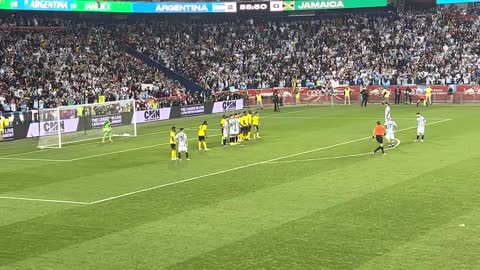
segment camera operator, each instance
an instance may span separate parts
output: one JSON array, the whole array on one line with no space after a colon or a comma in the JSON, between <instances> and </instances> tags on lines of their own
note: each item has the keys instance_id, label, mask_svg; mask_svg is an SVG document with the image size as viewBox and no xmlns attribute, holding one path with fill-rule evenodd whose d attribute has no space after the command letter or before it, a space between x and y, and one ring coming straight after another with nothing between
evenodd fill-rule
<instances>
[{"instance_id":1,"label":"camera operator","mask_svg":"<svg viewBox=\"0 0 480 270\"><path fill-rule=\"evenodd\" d=\"M370 94L368 89L367 86L363 86L361 92L360 92L362 100L361 101L361 105L362 107L366 107L368 102L369 96Z\"/></svg>"},{"instance_id":2,"label":"camera operator","mask_svg":"<svg viewBox=\"0 0 480 270\"><path fill-rule=\"evenodd\" d=\"M276 112L280 111L279 107L280 99L278 93L278 92L276 89L273 93L274 110Z\"/></svg>"}]
</instances>

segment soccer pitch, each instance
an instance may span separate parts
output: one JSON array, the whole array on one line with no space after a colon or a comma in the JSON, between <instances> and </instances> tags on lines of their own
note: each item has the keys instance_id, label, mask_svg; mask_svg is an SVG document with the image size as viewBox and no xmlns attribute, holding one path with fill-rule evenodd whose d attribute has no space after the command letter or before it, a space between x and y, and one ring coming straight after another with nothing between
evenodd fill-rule
<instances>
[{"instance_id":1,"label":"soccer pitch","mask_svg":"<svg viewBox=\"0 0 480 270\"><path fill-rule=\"evenodd\" d=\"M269 109L260 111L261 139L227 147L220 147L220 115L200 116L139 125L138 136L117 139L111 144L101 144L99 140L68 145L61 149L37 150L35 139L0 144L2 177L0 183L0 270L13 269L85 270L90 269L380 269L477 269L480 264L480 145L479 106L435 106L418 108L405 105L392 106L392 116L399 126L396 134L398 147L388 151L386 156L370 154L377 145L370 137L376 120L383 121L384 107L376 104L363 109L356 105L329 107L311 106L283 108L278 114ZM187 128L191 161L171 161L168 137L171 125ZM209 121L208 151L197 151L196 129L205 120ZM427 119L425 142L415 144L417 110Z\"/></svg>"}]
</instances>

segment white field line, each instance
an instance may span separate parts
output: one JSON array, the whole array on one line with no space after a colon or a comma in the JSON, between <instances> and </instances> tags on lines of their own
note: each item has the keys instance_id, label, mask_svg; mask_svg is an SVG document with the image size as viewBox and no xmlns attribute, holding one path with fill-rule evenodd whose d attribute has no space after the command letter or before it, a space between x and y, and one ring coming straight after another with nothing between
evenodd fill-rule
<instances>
[{"instance_id":1,"label":"white field line","mask_svg":"<svg viewBox=\"0 0 480 270\"><path fill-rule=\"evenodd\" d=\"M233 171L235 171L259 165L273 162L279 160L306 154L313 152L319 151L332 148L339 146L356 142L363 140L366 138L361 138L345 142L323 147L310 150L298 153L280 157L263 161L232 168L194 177L189 178L165 184L135 191L103 199L92 202L92 204L95 204L104 202L136 194L161 188L178 184L188 182L221 174Z\"/></svg>"},{"instance_id":2,"label":"white field line","mask_svg":"<svg viewBox=\"0 0 480 270\"><path fill-rule=\"evenodd\" d=\"M3 156L3 158L15 157L18 156L22 155L42 152L60 150L57 148L47 148L49 149L44 149L25 152L8 155ZM282 115L296 113L306 111L314 110L320 108L324 108L319 106L320 107L311 108L307 109L281 113L274 115ZM84 146L87 145L98 144L98 141L93 142L74 144L64 147L68 149L72 147ZM137 137L141 137L146 136L158 134L168 133L171 131L169 130L165 131L160 131L148 133L140 134L137 135ZM197 127L186 127L185 130L196 130ZM116 140L130 138L136 138L134 137L120 137ZM92 139L87 141L95 140L98 140L98 137L97 139ZM157 145L154 146L165 145L167 144L165 144L161 144ZM269 118L269 116L266 116L262 118ZM27 159L23 159L21 160L25 160ZM60 160L63 161L65 160Z\"/></svg>"},{"instance_id":3,"label":"white field line","mask_svg":"<svg viewBox=\"0 0 480 270\"><path fill-rule=\"evenodd\" d=\"M283 160L268 162L270 164L289 163L307 162L314 161L330 160L337 159L341 159L345 158L363 156L368 155L372 155L372 152L367 152L369 153L364 153L347 155L330 157L322 158L303 159L297 160Z\"/></svg>"},{"instance_id":4,"label":"white field line","mask_svg":"<svg viewBox=\"0 0 480 270\"><path fill-rule=\"evenodd\" d=\"M169 145L169 143L160 143L162 144L157 144L146 146L134 148L105 153L76 158L68 160L69 161L76 161L88 159L98 157L106 156L115 154L128 152L146 149L158 147L158 146ZM220 134L216 134L214 135L208 136L210 139L210 137L214 137L221 136ZM192 140L197 139L195 138L191 138L193 139L189 139L189 141Z\"/></svg>"},{"instance_id":5,"label":"white field line","mask_svg":"<svg viewBox=\"0 0 480 270\"><path fill-rule=\"evenodd\" d=\"M139 150L151 148L159 146L168 145L168 143L163 143L159 144L151 145L148 146L123 150L106 153L78 158L61 160L51 159L47 159L25 158L21 158L13 157L14 155L7 156L3 157L0 157L0 160L4 160L25 161L35 161L56 162L71 162L91 158L110 155L113 154L122 153L126 152ZM44 150L41 150L29 152L28 153L43 152L46 151L51 150L53 149L48 149ZM209 136L210 137L221 136L217 134ZM164 133L166 132L162 132L160 133ZM194 139L190 139L188 140L192 140ZM92 143L88 143L86 144L90 144ZM27 153L23 153L23 154L27 154ZM98 145L98 142L94 142L97 143ZM159 133L161 132L156 132ZM57 150L59 149L54 149Z\"/></svg>"},{"instance_id":6,"label":"white field line","mask_svg":"<svg viewBox=\"0 0 480 270\"><path fill-rule=\"evenodd\" d=\"M279 115L293 114L308 111L316 110L320 108L328 108L330 107L322 106L315 106L315 107L307 109L298 110L290 112L286 112L282 113L283 112L278 113L274 113L270 115L272 116L265 116L261 118L281 118L277 116L281 116Z\"/></svg>"},{"instance_id":7,"label":"white field line","mask_svg":"<svg viewBox=\"0 0 480 270\"><path fill-rule=\"evenodd\" d=\"M53 159L29 158L24 158L6 157L0 157L0 160L5 160L22 161L34 161L51 162L71 162L71 160L61 160Z\"/></svg>"},{"instance_id":8,"label":"white field line","mask_svg":"<svg viewBox=\"0 0 480 270\"><path fill-rule=\"evenodd\" d=\"M335 144L328 146L318 148L297 153L284 156L241 166L225 170L223 170L207 174L189 178L169 183L156 186L135 191L122 194L91 202L91 204L95 204L113 200L153 190L165 187L183 183L205 178L233 171L235 171L263 164L268 164L280 160L292 157L294 157L314 152L330 149L335 147L357 142L364 140L372 138L370 136ZM449 119L442 120L429 123L428 125L432 125L442 123L451 120ZM397 132L405 131L417 128L417 126L397 130Z\"/></svg>"},{"instance_id":9,"label":"white field line","mask_svg":"<svg viewBox=\"0 0 480 270\"><path fill-rule=\"evenodd\" d=\"M133 151L146 149L160 146L164 145L168 145L168 143L161 143L163 144L158 144L147 146L122 150L117 151L113 152L105 153L83 157L71 159L70 161L76 161L83 160L91 158L106 156L108 155L121 153ZM282 114L288 114L306 111L321 108L323 107L316 107L314 108L313 108L302 110L295 111L291 112L286 112ZM215 134L208 137L213 137L220 136L219 134ZM194 128L196 127L191 127Z\"/></svg>"},{"instance_id":10,"label":"white field line","mask_svg":"<svg viewBox=\"0 0 480 270\"><path fill-rule=\"evenodd\" d=\"M21 155L35 153L42 152L42 153L47 151L60 150L57 148L47 148L49 149L44 149L31 151L27 152L19 153L3 156L5 158L13 157ZM68 149L69 149L73 147L84 146L86 145L99 144L99 141L95 141L93 142L84 143L78 144L73 144L69 146L64 147ZM136 135L138 137L153 135L158 134L168 133L171 131L169 130L167 131L161 131L148 133ZM116 141L117 140L129 138L136 138L134 137L117 137ZM187 127L186 130L190 130L196 128L194 127ZM96 139L91 139L87 141L98 140L98 138L97 137Z\"/></svg>"},{"instance_id":11,"label":"white field line","mask_svg":"<svg viewBox=\"0 0 480 270\"><path fill-rule=\"evenodd\" d=\"M209 177L225 173L259 165L271 163L277 161L288 158L302 155L323 150L364 140L371 138L370 136L340 143L305 151L276 158L254 163L241 166L229 169L198 176L177 181L152 187L139 190L118 195L106 198L91 202L76 202L68 201L52 200L34 199L28 198L6 197L0 197L0 199L12 199L21 200L40 201L64 203L74 203L78 204L91 205L109 201L153 190L174 185L192 181ZM429 123L426 125L432 125L442 123L451 120L449 119L445 119L438 121ZM410 128L401 129L396 132L399 132L414 129L417 127L408 127Z\"/></svg>"},{"instance_id":12,"label":"white field line","mask_svg":"<svg viewBox=\"0 0 480 270\"><path fill-rule=\"evenodd\" d=\"M347 118L339 117L331 117L313 116L309 117L309 116L304 117L300 116L293 116L281 117L272 116L268 117L264 117L262 118L277 119L318 119L333 120L331 119L338 120L373 120L371 121L375 120L371 118L359 118L345 117ZM414 117L412 118L413 117L406 118L407 117L401 118L402 117L398 118L391 118L394 120L400 119L401 120L410 120L415 119ZM451 120L453 119L437 118L427 118L430 120Z\"/></svg>"},{"instance_id":13,"label":"white field line","mask_svg":"<svg viewBox=\"0 0 480 270\"><path fill-rule=\"evenodd\" d=\"M65 200L56 200L46 199L28 198L16 197L4 196L0 196L0 199L19 200L28 201L47 202L57 203L74 204L86 205L90 205L91 203L86 202L82 202Z\"/></svg>"},{"instance_id":14,"label":"white field line","mask_svg":"<svg viewBox=\"0 0 480 270\"><path fill-rule=\"evenodd\" d=\"M280 160L278 161L268 162L269 164L288 163L306 162L315 161L330 160L337 159L341 159L345 158L363 156L368 155L372 155L372 151L369 152L356 154L330 157L320 158L303 159L299 160L284 160L286 161ZM399 146L401 142L400 140L396 139L397 143L394 148L389 149L385 149L385 151L393 150Z\"/></svg>"}]
</instances>

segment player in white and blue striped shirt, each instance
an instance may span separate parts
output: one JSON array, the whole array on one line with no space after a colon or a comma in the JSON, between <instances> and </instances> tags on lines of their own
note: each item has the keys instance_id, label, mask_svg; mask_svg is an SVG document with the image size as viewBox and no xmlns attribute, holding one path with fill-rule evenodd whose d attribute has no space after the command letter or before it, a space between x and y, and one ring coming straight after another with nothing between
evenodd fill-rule
<instances>
[{"instance_id":1,"label":"player in white and blue striped shirt","mask_svg":"<svg viewBox=\"0 0 480 270\"><path fill-rule=\"evenodd\" d=\"M394 122L391 118L387 118L389 119L385 122L386 133L386 137L388 144L388 148L394 148L395 146L395 135L394 137L395 130L397 127L397 125L395 121Z\"/></svg>"},{"instance_id":2,"label":"player in white and blue striped shirt","mask_svg":"<svg viewBox=\"0 0 480 270\"><path fill-rule=\"evenodd\" d=\"M418 111L416 115L417 121L417 136L415 142L418 142L420 139L420 143L424 141L424 137L426 121L424 117L423 117Z\"/></svg>"},{"instance_id":3,"label":"player in white and blue striped shirt","mask_svg":"<svg viewBox=\"0 0 480 270\"><path fill-rule=\"evenodd\" d=\"M178 148L178 160L182 160L181 158L182 153L185 153L186 159L189 160L188 145L188 140L187 136L184 132L184 128L180 128L180 132L177 134L176 135L176 140Z\"/></svg>"},{"instance_id":4,"label":"player in white and blue striped shirt","mask_svg":"<svg viewBox=\"0 0 480 270\"><path fill-rule=\"evenodd\" d=\"M391 114L390 107L388 102L386 102L385 104L384 102L385 108L385 122L387 122L390 117L391 119Z\"/></svg>"}]
</instances>

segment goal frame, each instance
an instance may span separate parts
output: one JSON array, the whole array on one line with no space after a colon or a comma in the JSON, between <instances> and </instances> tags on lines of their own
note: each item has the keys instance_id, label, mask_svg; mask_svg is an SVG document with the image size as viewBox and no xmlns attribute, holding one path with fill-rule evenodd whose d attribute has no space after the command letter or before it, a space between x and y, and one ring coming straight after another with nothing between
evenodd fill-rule
<instances>
[{"instance_id":1,"label":"goal frame","mask_svg":"<svg viewBox=\"0 0 480 270\"><path fill-rule=\"evenodd\" d=\"M76 105L62 106L54 108L43 109L39 109L39 122L38 120L39 128L39 133L38 138L39 142L42 137L50 136L54 136L54 135L58 137L58 143L44 146L37 145L37 148L42 149L50 148L56 149L60 149L64 144L75 143L94 140L99 138L97 137L78 140L71 142L64 142L62 139L62 135L70 132L62 132L61 125L62 121L60 112L64 110L74 110L79 107L83 107L83 117L77 117L79 120L83 118L85 121L88 116L92 118L92 115L87 115L88 108L91 108L97 106L105 106L117 104L126 103L130 104L132 109L132 118L131 125L133 125L133 137L137 137L137 124L135 114L136 109L135 106L135 99L131 99L127 100L122 100L99 103L81 104ZM43 112L55 110L54 111L56 119L57 130L55 134L42 135L40 126L42 122L41 117ZM112 136L117 137L122 137L122 135L112 134ZM86 126L84 126L84 133L88 130ZM82 132L80 130L74 132Z\"/></svg>"}]
</instances>

